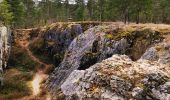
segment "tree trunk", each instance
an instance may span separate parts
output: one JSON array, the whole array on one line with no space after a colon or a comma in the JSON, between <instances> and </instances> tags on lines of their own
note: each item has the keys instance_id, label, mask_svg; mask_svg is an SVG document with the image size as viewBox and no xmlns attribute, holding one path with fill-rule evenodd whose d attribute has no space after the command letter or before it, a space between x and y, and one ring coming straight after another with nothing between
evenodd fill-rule
<instances>
[{"instance_id":1,"label":"tree trunk","mask_svg":"<svg viewBox=\"0 0 170 100\"><path fill-rule=\"evenodd\" d=\"M125 8L124 17L124 23L126 24L129 18L129 14L127 13L129 13L127 8L126 10Z\"/></svg>"},{"instance_id":2,"label":"tree trunk","mask_svg":"<svg viewBox=\"0 0 170 100\"><path fill-rule=\"evenodd\" d=\"M162 23L166 23L166 18L167 18L165 13L165 9L163 9L162 14Z\"/></svg>"},{"instance_id":3,"label":"tree trunk","mask_svg":"<svg viewBox=\"0 0 170 100\"><path fill-rule=\"evenodd\" d=\"M4 80L3 75L3 70L1 68L0 73L0 86L1 86L5 85L3 84Z\"/></svg>"},{"instance_id":4,"label":"tree trunk","mask_svg":"<svg viewBox=\"0 0 170 100\"><path fill-rule=\"evenodd\" d=\"M138 12L137 10L136 20L136 24L139 24L140 16L139 10Z\"/></svg>"},{"instance_id":5,"label":"tree trunk","mask_svg":"<svg viewBox=\"0 0 170 100\"><path fill-rule=\"evenodd\" d=\"M4 85L4 81L3 77L0 77L0 82L1 82L0 86L3 86Z\"/></svg>"}]
</instances>

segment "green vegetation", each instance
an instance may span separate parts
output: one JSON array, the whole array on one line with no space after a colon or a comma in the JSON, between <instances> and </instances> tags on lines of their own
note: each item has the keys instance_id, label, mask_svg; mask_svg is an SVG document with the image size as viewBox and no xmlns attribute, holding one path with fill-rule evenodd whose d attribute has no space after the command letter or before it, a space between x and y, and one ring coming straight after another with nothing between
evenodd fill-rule
<instances>
[{"instance_id":1,"label":"green vegetation","mask_svg":"<svg viewBox=\"0 0 170 100\"><path fill-rule=\"evenodd\" d=\"M62 21L116 21L130 22L143 23L150 22L157 23L170 23L170 1L168 0L75 0L75 2L68 0L62 1L64 0L43 0L35 2L32 0L2 0L4 1L0 3L0 20L5 23L17 28L24 27L24 28L33 27L50 23Z\"/></svg>"},{"instance_id":2,"label":"green vegetation","mask_svg":"<svg viewBox=\"0 0 170 100\"><path fill-rule=\"evenodd\" d=\"M45 53L42 48L43 48L44 44L44 39L40 38L37 39L29 45L29 47L33 54L43 62L48 63L52 63L51 59L48 57L48 54L45 54Z\"/></svg>"},{"instance_id":3,"label":"green vegetation","mask_svg":"<svg viewBox=\"0 0 170 100\"><path fill-rule=\"evenodd\" d=\"M0 87L0 99L3 100L7 100L16 99L21 97L30 95L31 94L31 90L30 90L28 85L27 82L31 80L32 80L33 74L30 72L23 72L13 68L14 69L11 69L7 70L4 74L5 79L4 81L4 85Z\"/></svg>"},{"instance_id":4,"label":"green vegetation","mask_svg":"<svg viewBox=\"0 0 170 100\"><path fill-rule=\"evenodd\" d=\"M4 0L4 1L0 3L0 21L2 21L6 26L6 24L10 24L11 20L12 22L13 17L13 13L12 12L11 13L9 9L11 8L10 4L8 4L8 2Z\"/></svg>"},{"instance_id":5,"label":"green vegetation","mask_svg":"<svg viewBox=\"0 0 170 100\"><path fill-rule=\"evenodd\" d=\"M11 100L20 98L31 95L32 93L32 92L31 88L30 88L28 83L32 80L33 76L33 74L36 70L36 66L39 65L31 59L29 55L24 51L27 51L23 48L15 44L16 45L12 46L12 49L9 61L9 69L5 70L4 75L4 85L0 87L0 100Z\"/></svg>"},{"instance_id":6,"label":"green vegetation","mask_svg":"<svg viewBox=\"0 0 170 100\"><path fill-rule=\"evenodd\" d=\"M10 66L9 64L9 66L15 67L20 70L25 71L31 71L35 69L36 63L31 59L27 53L24 52L26 51L19 46L13 46L12 48L11 55L9 61Z\"/></svg>"},{"instance_id":7,"label":"green vegetation","mask_svg":"<svg viewBox=\"0 0 170 100\"><path fill-rule=\"evenodd\" d=\"M119 40L123 37L127 37L133 35L131 32L125 31L121 31L116 33L111 33L105 34L105 37L112 40Z\"/></svg>"}]
</instances>

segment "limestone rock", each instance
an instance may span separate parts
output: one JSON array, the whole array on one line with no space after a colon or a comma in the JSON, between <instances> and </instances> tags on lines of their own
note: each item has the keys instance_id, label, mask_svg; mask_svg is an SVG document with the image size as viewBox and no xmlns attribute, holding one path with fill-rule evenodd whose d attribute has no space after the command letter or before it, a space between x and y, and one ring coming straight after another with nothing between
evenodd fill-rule
<instances>
[{"instance_id":1,"label":"limestone rock","mask_svg":"<svg viewBox=\"0 0 170 100\"><path fill-rule=\"evenodd\" d=\"M148 47L148 51L147 49L146 52L142 55L141 59L145 59L153 61L158 61L160 63L169 64L170 60L170 46L169 39L168 41L166 37L162 42L158 43L153 46L149 48Z\"/></svg>"},{"instance_id":2,"label":"limestone rock","mask_svg":"<svg viewBox=\"0 0 170 100\"><path fill-rule=\"evenodd\" d=\"M156 49L153 47L150 48L145 52L141 58L141 59L145 59L153 61L157 61L159 58L159 56Z\"/></svg>"},{"instance_id":3,"label":"limestone rock","mask_svg":"<svg viewBox=\"0 0 170 100\"><path fill-rule=\"evenodd\" d=\"M71 73L72 72L77 69L84 70L97 63L99 63L103 60L108 58L115 54L125 54L127 55L134 60L137 60L145 51L155 40L159 40L160 39L159 32L154 31L150 30L138 30L125 32L127 31L122 28L121 29L118 27L124 27L126 26L118 25L103 25L99 26L96 26L92 28L89 29L83 33L77 36L70 44L68 48L65 53L63 61L60 64L53 72L48 79L46 83L47 83L47 88L48 88L50 92L55 94L56 90L59 90L61 86L66 79ZM128 95L125 92L126 96ZM128 57L129 61L132 61L129 59Z\"/></svg>"},{"instance_id":4,"label":"limestone rock","mask_svg":"<svg viewBox=\"0 0 170 100\"><path fill-rule=\"evenodd\" d=\"M169 74L167 70L164 69L168 66L146 60L140 60L135 62L131 60L127 56L123 55L113 55L112 57L105 60L100 63L98 63L85 70L76 70L72 72L66 80L61 86L61 89L66 96L67 100L71 100L76 96L76 99L74 98L74 100L94 100L94 99L103 100L128 100L134 98L132 99L141 100L153 100L157 99L162 100L168 100L169 98L170 93L169 88Z\"/></svg>"},{"instance_id":5,"label":"limestone rock","mask_svg":"<svg viewBox=\"0 0 170 100\"><path fill-rule=\"evenodd\" d=\"M8 67L7 66L8 60L10 55L11 43L11 37L12 39L11 35L11 31L7 27L3 26L1 27L0 25L0 80L1 84L0 85L3 85L2 80L3 82L3 74L2 76L4 68Z\"/></svg>"}]
</instances>

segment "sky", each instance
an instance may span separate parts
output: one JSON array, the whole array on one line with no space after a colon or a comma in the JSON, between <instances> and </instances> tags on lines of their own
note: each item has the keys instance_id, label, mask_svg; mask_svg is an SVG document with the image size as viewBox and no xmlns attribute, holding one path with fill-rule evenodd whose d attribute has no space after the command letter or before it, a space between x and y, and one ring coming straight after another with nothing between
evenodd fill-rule
<instances>
[{"instance_id":1,"label":"sky","mask_svg":"<svg viewBox=\"0 0 170 100\"><path fill-rule=\"evenodd\" d=\"M69 0L69 1L74 3L76 1L74 0ZM39 2L43 0L34 0L35 2L39 1ZM65 0L63 0L63 1L64 1Z\"/></svg>"},{"instance_id":2,"label":"sky","mask_svg":"<svg viewBox=\"0 0 170 100\"><path fill-rule=\"evenodd\" d=\"M75 0L70 0L68 1L72 4L75 4ZM41 0L32 0L36 3L43 1ZM3 0L0 0L1 3ZM87 2L87 0L84 1ZM63 1L64 1L65 0L63 0Z\"/></svg>"},{"instance_id":3,"label":"sky","mask_svg":"<svg viewBox=\"0 0 170 100\"><path fill-rule=\"evenodd\" d=\"M70 0L68 1L72 4L75 4L75 0ZM43 0L34 0L35 2L39 2ZM87 0L84 1L87 2ZM66 0L62 0L64 1Z\"/></svg>"}]
</instances>

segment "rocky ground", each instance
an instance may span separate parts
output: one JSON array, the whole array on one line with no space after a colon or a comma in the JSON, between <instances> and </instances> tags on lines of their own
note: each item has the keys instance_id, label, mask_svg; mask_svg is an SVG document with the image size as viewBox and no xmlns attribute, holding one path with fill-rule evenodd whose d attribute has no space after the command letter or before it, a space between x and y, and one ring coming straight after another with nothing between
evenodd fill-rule
<instances>
[{"instance_id":1,"label":"rocky ground","mask_svg":"<svg viewBox=\"0 0 170 100\"><path fill-rule=\"evenodd\" d=\"M137 25L132 23L128 25L119 22L113 23L101 23L93 22L75 23L69 22L71 23L56 23L45 27L30 29L23 29L15 30L13 33L14 42L12 47L11 56L9 60L10 70L16 69L24 73L28 72L30 76L30 79L25 79L24 83L24 88L29 91L24 94L16 97L26 99L30 98L32 89L29 89L29 87L25 86L29 81L33 81L38 73L41 72L50 77L42 79L40 83L42 89L38 96L31 98L32 99L47 99L62 100L66 99L71 100L127 100L131 99L142 100L169 100L170 81L169 77L170 73L169 62L170 54L169 56L170 40L170 26L161 24L139 24ZM49 97L44 97L43 95L51 96ZM48 91L51 95L47 95Z\"/></svg>"},{"instance_id":2,"label":"rocky ground","mask_svg":"<svg viewBox=\"0 0 170 100\"><path fill-rule=\"evenodd\" d=\"M160 65L157 63L168 64L168 55L168 43L169 25L163 25L145 24L137 25L133 24L127 25L114 23L110 25L102 25L94 27L86 31L82 34L77 37L72 41L65 54L64 58L59 67L56 68L50 76L47 82L48 89L56 99L55 94L57 90L63 92L67 99L100 99L108 99L112 100L121 99L135 99L139 100L148 99L156 99L169 100L169 95L168 97L169 92L164 92L158 89L166 84L167 86L165 91L168 91L169 69L168 65ZM99 66L103 72L93 70L93 66L92 65L96 66L96 70ZM116 60L107 60L102 62L102 60L107 59L118 59ZM111 56L115 54L119 54L116 58ZM112 75L116 81L110 82L112 79ZM143 83L143 80L148 80L150 82ZM162 80L154 79L156 77ZM128 55L124 57L120 55ZM106 61L108 63L102 63ZM166 70L160 70L164 68ZM153 88L157 86L159 88ZM137 90L137 93L133 92ZM77 69L80 70L73 71ZM151 83L150 79L151 77ZM94 93L97 92L97 94Z\"/></svg>"},{"instance_id":3,"label":"rocky ground","mask_svg":"<svg viewBox=\"0 0 170 100\"><path fill-rule=\"evenodd\" d=\"M135 62L131 60L128 56L122 55L113 55L113 56L105 60L104 60L100 63L98 63L85 70L76 70L71 73L65 82L61 85L61 89L66 96L66 98L76 100L95 100L93 99L100 100L135 100L169 100L170 98L170 79L169 81L170 70L169 66L163 65L159 63L153 62L146 60L141 59Z\"/></svg>"}]
</instances>

